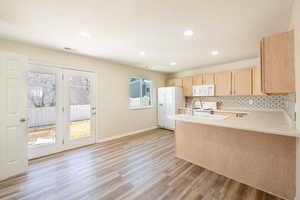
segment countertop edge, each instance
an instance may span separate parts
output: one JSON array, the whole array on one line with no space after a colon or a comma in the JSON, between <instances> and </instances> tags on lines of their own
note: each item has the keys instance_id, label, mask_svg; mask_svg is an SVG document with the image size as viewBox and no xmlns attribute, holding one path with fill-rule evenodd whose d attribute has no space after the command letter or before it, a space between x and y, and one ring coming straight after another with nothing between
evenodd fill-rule
<instances>
[{"instance_id":1,"label":"countertop edge","mask_svg":"<svg viewBox=\"0 0 300 200\"><path fill-rule=\"evenodd\" d=\"M179 121L192 123L201 124L213 126L228 128L251 131L258 132L266 134L269 134L278 135L291 137L300 138L300 133L296 129L294 130L289 131L287 130L279 130L271 128L256 128L236 126L231 124L229 125L223 124L216 121L213 122L197 121L190 119L179 118L175 116L169 117L172 119L176 121ZM287 123L293 123L293 121L288 117L286 113L284 113ZM297 134L292 133L288 133L290 132L294 132Z\"/></svg>"}]
</instances>

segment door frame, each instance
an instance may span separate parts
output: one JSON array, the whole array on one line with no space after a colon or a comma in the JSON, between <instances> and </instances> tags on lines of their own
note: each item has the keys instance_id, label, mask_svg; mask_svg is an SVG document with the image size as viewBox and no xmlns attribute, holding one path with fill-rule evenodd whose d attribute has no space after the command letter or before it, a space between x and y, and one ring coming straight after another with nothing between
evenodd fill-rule
<instances>
[{"instance_id":1,"label":"door frame","mask_svg":"<svg viewBox=\"0 0 300 200\"><path fill-rule=\"evenodd\" d=\"M95 107L97 110L97 75L95 71L89 71L78 69L71 68L55 65L42 64L34 62L29 62L28 72L32 71L43 72L47 73L48 72L57 72L57 78L56 82L57 92L57 114L56 143L48 148L46 147L50 145L46 145L38 147L28 148L28 160L37 158L49 155L71 149L91 144L97 143L97 112L95 112L93 121L91 129L94 130L94 136L93 140L88 142L84 144L81 143L77 144L63 144L65 135L67 134L66 129L67 126L64 127L64 124L67 124L66 119L66 111L64 107L64 97L63 95L65 91L64 80L64 75L63 75L65 71L69 71L81 73L88 73L92 74L93 78L94 86L93 101L95 101ZM26 131L27 136L29 131ZM38 150L36 149L41 148Z\"/></svg>"}]
</instances>

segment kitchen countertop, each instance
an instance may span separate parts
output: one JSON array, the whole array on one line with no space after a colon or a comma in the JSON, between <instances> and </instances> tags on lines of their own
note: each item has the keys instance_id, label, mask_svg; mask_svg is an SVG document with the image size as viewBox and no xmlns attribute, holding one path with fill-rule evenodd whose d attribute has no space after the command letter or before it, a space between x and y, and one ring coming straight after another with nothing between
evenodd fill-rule
<instances>
[{"instance_id":1,"label":"kitchen countertop","mask_svg":"<svg viewBox=\"0 0 300 200\"><path fill-rule=\"evenodd\" d=\"M300 137L300 133L297 130L295 126L295 122L292 121L284 111L260 111L238 110L216 110L219 112L242 112L248 114L242 117L243 118L238 118L234 116L230 116L224 119L210 119L205 117L186 114L178 114L169 118L179 121L204 124L208 125L245 130L259 132L269 134L273 134L287 136L296 137Z\"/></svg>"}]
</instances>

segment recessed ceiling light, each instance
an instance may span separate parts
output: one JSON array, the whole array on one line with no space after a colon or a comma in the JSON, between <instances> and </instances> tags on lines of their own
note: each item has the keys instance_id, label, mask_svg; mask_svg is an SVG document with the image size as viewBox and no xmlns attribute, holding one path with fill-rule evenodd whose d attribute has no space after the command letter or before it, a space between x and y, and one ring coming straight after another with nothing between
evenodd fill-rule
<instances>
[{"instance_id":1,"label":"recessed ceiling light","mask_svg":"<svg viewBox=\"0 0 300 200\"><path fill-rule=\"evenodd\" d=\"M90 38L92 36L87 32L80 32L80 34L79 32L80 36L86 38Z\"/></svg>"},{"instance_id":2,"label":"recessed ceiling light","mask_svg":"<svg viewBox=\"0 0 300 200\"><path fill-rule=\"evenodd\" d=\"M191 36L195 33L191 30L185 30L184 33L185 36Z\"/></svg>"},{"instance_id":3,"label":"recessed ceiling light","mask_svg":"<svg viewBox=\"0 0 300 200\"><path fill-rule=\"evenodd\" d=\"M141 51L139 54L142 56L146 55L145 54L145 52Z\"/></svg>"},{"instance_id":4,"label":"recessed ceiling light","mask_svg":"<svg viewBox=\"0 0 300 200\"><path fill-rule=\"evenodd\" d=\"M219 55L219 51L215 50L210 53L213 55Z\"/></svg>"},{"instance_id":5,"label":"recessed ceiling light","mask_svg":"<svg viewBox=\"0 0 300 200\"><path fill-rule=\"evenodd\" d=\"M177 64L176 62L171 62L170 65L173 66Z\"/></svg>"}]
</instances>

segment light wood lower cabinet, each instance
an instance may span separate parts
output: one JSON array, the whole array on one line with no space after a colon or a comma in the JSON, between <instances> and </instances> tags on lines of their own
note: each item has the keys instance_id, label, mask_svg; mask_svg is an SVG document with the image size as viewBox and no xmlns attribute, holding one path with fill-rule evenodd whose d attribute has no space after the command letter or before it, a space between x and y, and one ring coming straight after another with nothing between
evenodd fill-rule
<instances>
[{"instance_id":1,"label":"light wood lower cabinet","mask_svg":"<svg viewBox=\"0 0 300 200\"><path fill-rule=\"evenodd\" d=\"M232 94L232 72L230 71L226 71L228 72L223 72L215 73L215 95L218 96L231 96Z\"/></svg>"},{"instance_id":2,"label":"light wood lower cabinet","mask_svg":"<svg viewBox=\"0 0 300 200\"><path fill-rule=\"evenodd\" d=\"M294 47L294 30L289 32L283 33L268 37L263 38L261 42L261 55L262 77L262 88L264 93L271 94L275 94L290 93L295 92L295 84Z\"/></svg>"},{"instance_id":3,"label":"light wood lower cabinet","mask_svg":"<svg viewBox=\"0 0 300 200\"><path fill-rule=\"evenodd\" d=\"M233 71L232 74L232 94L235 96L248 96L252 95L252 69L250 68L245 68L247 69L242 69Z\"/></svg>"},{"instance_id":4,"label":"light wood lower cabinet","mask_svg":"<svg viewBox=\"0 0 300 200\"><path fill-rule=\"evenodd\" d=\"M184 78L183 79L183 92L184 96L192 96L192 90L193 82L193 78L191 77L186 77Z\"/></svg>"}]
</instances>

